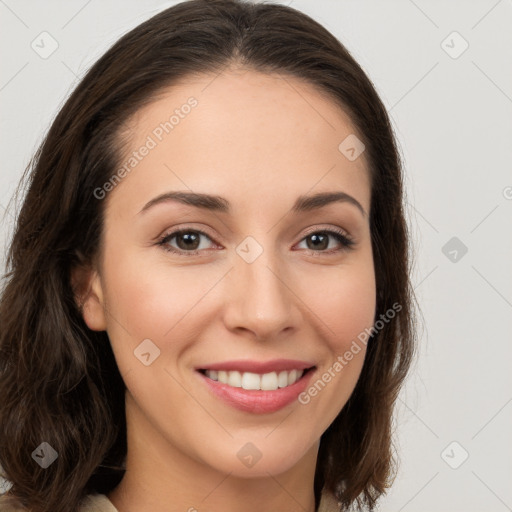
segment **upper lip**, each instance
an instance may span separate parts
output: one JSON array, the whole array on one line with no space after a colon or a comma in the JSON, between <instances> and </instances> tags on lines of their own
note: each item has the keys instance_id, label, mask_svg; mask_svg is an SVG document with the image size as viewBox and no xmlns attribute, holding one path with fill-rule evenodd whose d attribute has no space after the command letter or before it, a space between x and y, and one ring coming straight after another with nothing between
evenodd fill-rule
<instances>
[{"instance_id":1,"label":"upper lip","mask_svg":"<svg viewBox=\"0 0 512 512\"><path fill-rule=\"evenodd\" d=\"M263 374L275 371L281 371L297 369L298 370L304 370L313 367L313 363L305 361L286 359L274 359L276 360L262 361L240 360L233 360L215 363L197 367L196 370L239 371L242 373L247 372Z\"/></svg>"}]
</instances>

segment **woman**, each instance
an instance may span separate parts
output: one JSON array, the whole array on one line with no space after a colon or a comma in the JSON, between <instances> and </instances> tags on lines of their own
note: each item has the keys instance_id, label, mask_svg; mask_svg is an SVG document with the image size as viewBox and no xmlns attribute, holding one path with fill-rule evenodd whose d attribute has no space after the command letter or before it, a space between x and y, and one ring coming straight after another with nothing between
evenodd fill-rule
<instances>
[{"instance_id":1,"label":"woman","mask_svg":"<svg viewBox=\"0 0 512 512\"><path fill-rule=\"evenodd\" d=\"M165 10L126 34L92 67L62 108L28 171L28 186L9 253L8 273L0 304L0 465L12 486L1 510L147 512L194 510L343 510L354 504L372 509L391 482L395 465L391 436L392 409L415 351L400 159L387 113L370 81L341 43L311 18L289 7L228 0L191 0Z\"/></svg>"}]
</instances>

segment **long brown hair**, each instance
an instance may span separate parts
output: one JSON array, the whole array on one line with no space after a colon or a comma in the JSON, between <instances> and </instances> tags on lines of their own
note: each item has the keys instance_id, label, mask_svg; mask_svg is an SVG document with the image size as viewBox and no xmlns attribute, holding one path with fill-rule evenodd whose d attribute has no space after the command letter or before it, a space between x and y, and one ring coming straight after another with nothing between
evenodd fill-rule
<instances>
[{"instance_id":1,"label":"long brown hair","mask_svg":"<svg viewBox=\"0 0 512 512\"><path fill-rule=\"evenodd\" d=\"M261 72L287 74L307 81L343 108L362 137L371 178L371 202L370 223L377 287L376 321L395 304L402 306L399 315L371 335L362 372L351 398L321 438L314 483L317 507L322 489L335 497L344 508L354 505L372 508L391 482L397 467L391 429L394 404L415 353L413 295L409 278L409 244L404 212L402 165L388 114L369 79L346 49L334 36L311 18L292 8L275 4L254 4L239 0L190 0L166 9L123 36L90 69L63 106L23 176L26 190L7 257L7 269L0 301L0 461L6 479L12 483L10 495L34 512L77 511L84 496L93 492L108 493L123 477L126 452L125 386L117 368L106 332L93 332L84 324L70 280L71 269L94 261L101 235L104 201L99 201L93 192L108 181L120 164L119 136L128 118L165 88L192 73L220 72L233 63ZM45 441L58 453L58 460L45 469L33 461L33 452Z\"/></svg>"}]
</instances>

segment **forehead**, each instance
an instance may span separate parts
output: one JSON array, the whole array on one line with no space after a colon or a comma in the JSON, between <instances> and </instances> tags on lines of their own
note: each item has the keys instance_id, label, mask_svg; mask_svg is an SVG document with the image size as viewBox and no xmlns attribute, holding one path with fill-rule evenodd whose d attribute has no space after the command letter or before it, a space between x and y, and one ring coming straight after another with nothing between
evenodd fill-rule
<instances>
[{"instance_id":1,"label":"forehead","mask_svg":"<svg viewBox=\"0 0 512 512\"><path fill-rule=\"evenodd\" d=\"M355 134L361 139L347 113L329 96L312 85L293 76L277 73L267 74L245 69L233 69L225 72L190 76L161 91L154 100L135 113L126 125L122 163L126 163L134 151L151 142L152 149L137 163L123 187L129 183L141 194L159 192L162 186L228 195L236 187L249 198L259 191L261 197L285 196L287 191L296 191L295 195L340 187L349 193L356 194L365 208L369 211L370 183L364 152L356 161L349 161L339 148L341 142Z\"/></svg>"},{"instance_id":2,"label":"forehead","mask_svg":"<svg viewBox=\"0 0 512 512\"><path fill-rule=\"evenodd\" d=\"M173 113L179 114L190 98L195 98L199 108L193 108L193 119L186 124L199 124L213 136L221 130L234 135L258 132L258 138L269 143L273 140L272 136L282 128L286 128L286 132L282 133L277 142L282 142L286 135L310 139L311 143L318 143L314 135L334 135L334 143L341 136L358 132L349 116L335 99L325 91L300 78L283 73L264 73L250 69L236 68L219 73L197 74L184 77L179 82L161 90L152 102L138 110L130 119L127 125L126 133L135 137L151 132L157 125L169 120ZM179 130L173 129L173 135L179 134ZM178 119L184 120L182 112ZM240 128L244 129L243 133L238 132ZM177 118L174 123L180 123ZM197 137L201 133L197 130Z\"/></svg>"}]
</instances>

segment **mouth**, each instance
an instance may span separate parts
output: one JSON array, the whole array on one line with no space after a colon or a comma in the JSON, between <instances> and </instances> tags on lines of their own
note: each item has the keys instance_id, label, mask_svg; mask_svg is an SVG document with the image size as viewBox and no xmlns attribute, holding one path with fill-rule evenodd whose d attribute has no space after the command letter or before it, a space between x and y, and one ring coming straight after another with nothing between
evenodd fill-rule
<instances>
[{"instance_id":1,"label":"mouth","mask_svg":"<svg viewBox=\"0 0 512 512\"><path fill-rule=\"evenodd\" d=\"M315 369L315 366L304 369L294 369L290 370L274 371L262 374L250 372L219 370L202 369L197 370L209 379L236 388L242 388L245 390L250 390L273 391L291 386L301 379L307 373Z\"/></svg>"},{"instance_id":2,"label":"mouth","mask_svg":"<svg viewBox=\"0 0 512 512\"><path fill-rule=\"evenodd\" d=\"M317 367L312 364L299 361L283 360L277 360L272 362L262 363L243 361L235 361L211 365L201 368L196 368L196 373L211 394L226 404L239 410L252 413L273 413L297 401L298 397L307 387Z\"/></svg>"}]
</instances>

